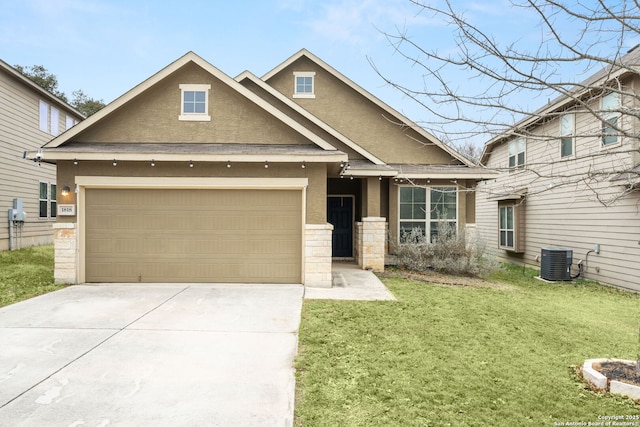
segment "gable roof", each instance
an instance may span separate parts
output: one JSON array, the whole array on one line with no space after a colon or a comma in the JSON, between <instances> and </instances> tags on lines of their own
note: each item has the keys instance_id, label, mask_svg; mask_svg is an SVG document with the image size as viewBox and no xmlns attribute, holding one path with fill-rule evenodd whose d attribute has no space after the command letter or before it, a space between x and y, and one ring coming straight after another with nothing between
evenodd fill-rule
<instances>
[{"instance_id":1,"label":"gable roof","mask_svg":"<svg viewBox=\"0 0 640 427\"><path fill-rule=\"evenodd\" d=\"M493 147L511 138L517 130L533 125L538 121L543 119L551 113L562 110L576 103L578 99L593 90L604 87L613 80L628 74L638 74L640 63L640 45L637 45L621 58L613 61L607 66L591 75L581 82L577 84L565 94L559 96L531 114L518 121L505 132L492 138L485 144L480 159L480 164L485 164L490 156Z\"/></svg>"},{"instance_id":2,"label":"gable roof","mask_svg":"<svg viewBox=\"0 0 640 427\"><path fill-rule=\"evenodd\" d=\"M71 112L84 120L85 116L71 105L52 94L18 71L7 63L0 59L0 69L5 71L10 76L38 94L40 96L47 99L51 102L57 104L66 110Z\"/></svg>"},{"instance_id":3,"label":"gable roof","mask_svg":"<svg viewBox=\"0 0 640 427\"><path fill-rule=\"evenodd\" d=\"M245 80L249 80L257 85L262 89L310 121L342 142L347 146L363 156L374 164L381 165L386 163L344 135L339 132L298 104L294 102L272 87L249 71L245 71L235 78L236 81L241 82Z\"/></svg>"},{"instance_id":4,"label":"gable roof","mask_svg":"<svg viewBox=\"0 0 640 427\"><path fill-rule=\"evenodd\" d=\"M283 113L230 77L194 53L190 51L118 98L87 119L45 144L42 148L56 148L68 142L97 122L108 116L148 89L191 62L199 66L228 86L273 116L299 133L324 150L333 151L339 151L326 141Z\"/></svg>"},{"instance_id":5,"label":"gable roof","mask_svg":"<svg viewBox=\"0 0 640 427\"><path fill-rule=\"evenodd\" d=\"M301 58L304 57L312 61L339 80L357 92L371 102L415 131L427 140L467 166L474 166L473 162L463 156L452 148L445 144L408 118L373 95L306 49L302 49L295 54L264 75L262 78L265 82Z\"/></svg>"}]
</instances>

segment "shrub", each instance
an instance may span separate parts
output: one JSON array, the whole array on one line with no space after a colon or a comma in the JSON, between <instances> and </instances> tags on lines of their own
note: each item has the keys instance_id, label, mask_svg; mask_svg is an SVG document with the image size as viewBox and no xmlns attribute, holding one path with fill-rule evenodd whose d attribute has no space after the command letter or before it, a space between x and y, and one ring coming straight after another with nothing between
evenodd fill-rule
<instances>
[{"instance_id":1,"label":"shrub","mask_svg":"<svg viewBox=\"0 0 640 427\"><path fill-rule=\"evenodd\" d=\"M398 245L395 251L398 259L399 266L411 271L424 272L431 270L447 274L477 276L483 276L488 274L496 268L497 264L493 258L485 255L486 249L486 244L476 237L469 242L464 232L458 232L447 223L443 221L438 223L438 233L430 243L429 236L425 236L421 230L417 228L405 233L401 237L402 244Z\"/></svg>"}]
</instances>

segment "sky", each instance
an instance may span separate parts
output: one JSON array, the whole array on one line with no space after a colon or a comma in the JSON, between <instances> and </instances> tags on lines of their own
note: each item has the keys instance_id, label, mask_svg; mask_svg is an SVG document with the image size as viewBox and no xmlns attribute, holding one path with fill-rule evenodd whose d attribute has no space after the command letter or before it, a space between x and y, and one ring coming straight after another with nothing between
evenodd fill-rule
<instances>
[{"instance_id":1,"label":"sky","mask_svg":"<svg viewBox=\"0 0 640 427\"><path fill-rule=\"evenodd\" d=\"M424 108L384 82L374 69L371 63L386 77L403 85L418 87L422 84L421 71L397 54L384 33L404 32L421 45L446 51L457 48L454 37L447 22L426 13L409 0L193 0L188 2L159 0L0 0L0 58L11 65L42 65L58 77L59 89L70 97L72 91L81 89L89 96L109 103L189 51L194 52L232 78L247 69L260 77L303 48L307 49L380 99L418 123L427 123L432 119ZM470 19L490 25L496 37L506 43L526 43L540 37L540 29L526 12L510 6L509 0L452 0L456 5L469 13ZM464 73L454 77L462 84L467 84Z\"/></svg>"}]
</instances>

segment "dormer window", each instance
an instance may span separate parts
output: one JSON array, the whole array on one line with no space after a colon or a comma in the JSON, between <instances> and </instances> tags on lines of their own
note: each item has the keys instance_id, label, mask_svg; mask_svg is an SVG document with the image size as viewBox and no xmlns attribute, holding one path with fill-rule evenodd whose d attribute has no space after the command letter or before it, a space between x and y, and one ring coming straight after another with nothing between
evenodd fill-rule
<instances>
[{"instance_id":1,"label":"dormer window","mask_svg":"<svg viewBox=\"0 0 640 427\"><path fill-rule=\"evenodd\" d=\"M294 91L293 98L315 98L314 86L315 72L294 72Z\"/></svg>"},{"instance_id":2,"label":"dormer window","mask_svg":"<svg viewBox=\"0 0 640 427\"><path fill-rule=\"evenodd\" d=\"M181 112L179 118L182 121L210 121L211 119L208 112L208 96L211 85L207 84L180 84L179 87L181 91Z\"/></svg>"}]
</instances>

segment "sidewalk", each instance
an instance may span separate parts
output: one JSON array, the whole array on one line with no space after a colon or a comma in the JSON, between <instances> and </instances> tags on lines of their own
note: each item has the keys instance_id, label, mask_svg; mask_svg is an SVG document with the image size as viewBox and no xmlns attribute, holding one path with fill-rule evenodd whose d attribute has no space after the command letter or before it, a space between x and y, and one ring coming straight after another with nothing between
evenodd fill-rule
<instances>
[{"instance_id":1,"label":"sidewalk","mask_svg":"<svg viewBox=\"0 0 640 427\"><path fill-rule=\"evenodd\" d=\"M332 267L333 277L333 288L319 288L305 287L304 299L324 299L347 300L362 300L366 301L385 300L397 300L376 276L373 272L360 269L357 265L349 263L333 263Z\"/></svg>"}]
</instances>

